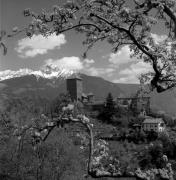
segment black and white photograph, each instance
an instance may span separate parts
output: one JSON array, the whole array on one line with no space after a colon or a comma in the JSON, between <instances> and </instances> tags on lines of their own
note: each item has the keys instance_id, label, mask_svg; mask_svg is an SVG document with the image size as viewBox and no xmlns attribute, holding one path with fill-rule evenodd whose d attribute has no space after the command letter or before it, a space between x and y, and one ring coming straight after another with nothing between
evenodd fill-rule
<instances>
[{"instance_id":1,"label":"black and white photograph","mask_svg":"<svg viewBox=\"0 0 176 180\"><path fill-rule=\"evenodd\" d=\"M0 180L131 180L176 180L176 0L0 0Z\"/></svg>"}]
</instances>

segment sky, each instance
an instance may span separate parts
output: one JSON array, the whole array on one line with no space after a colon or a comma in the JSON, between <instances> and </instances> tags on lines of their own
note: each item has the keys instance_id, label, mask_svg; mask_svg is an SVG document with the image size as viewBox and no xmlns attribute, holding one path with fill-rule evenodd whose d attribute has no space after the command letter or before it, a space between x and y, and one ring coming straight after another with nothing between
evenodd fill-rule
<instances>
[{"instance_id":1,"label":"sky","mask_svg":"<svg viewBox=\"0 0 176 180\"><path fill-rule=\"evenodd\" d=\"M117 83L139 83L138 77L142 73L150 71L151 69L150 65L134 58L130 58L130 51L128 46L124 46L115 54L111 52L111 46L105 42L98 43L88 53L87 59L83 59L82 55L87 48L81 43L85 38L83 34L78 34L73 31L58 35L53 34L47 38L45 38L41 35L34 35L31 39L26 37L23 33L19 34L12 38L6 38L4 41L8 49L8 53L5 57L0 52L0 75L18 71L24 69L28 69L36 71L43 69L47 65L68 69L94 76L99 76L109 81ZM30 19L23 17L23 9L30 8L36 12L40 12L42 8L48 10L49 10L56 4L61 3L65 0L0 0L0 29L6 30L10 34L14 27L23 28L30 22ZM158 33L152 33L157 42L166 37L164 34Z\"/></svg>"}]
</instances>

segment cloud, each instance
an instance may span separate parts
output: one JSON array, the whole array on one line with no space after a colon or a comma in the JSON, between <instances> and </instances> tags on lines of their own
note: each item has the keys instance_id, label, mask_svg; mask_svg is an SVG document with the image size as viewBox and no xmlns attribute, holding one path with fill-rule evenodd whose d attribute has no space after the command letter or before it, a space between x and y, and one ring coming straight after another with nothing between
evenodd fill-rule
<instances>
[{"instance_id":1,"label":"cloud","mask_svg":"<svg viewBox=\"0 0 176 180\"><path fill-rule=\"evenodd\" d=\"M113 82L118 83L139 83L139 79L138 79L142 73L152 72L152 68L150 64L145 63L141 61L142 62L133 63L135 64L130 65L130 67L124 69L119 72L119 76L121 76L117 79L113 80Z\"/></svg>"},{"instance_id":2,"label":"cloud","mask_svg":"<svg viewBox=\"0 0 176 180\"><path fill-rule=\"evenodd\" d=\"M87 69L88 68L93 64L96 62L92 59L85 59L84 61L84 65Z\"/></svg>"},{"instance_id":3,"label":"cloud","mask_svg":"<svg viewBox=\"0 0 176 180\"><path fill-rule=\"evenodd\" d=\"M105 75L109 77L111 76L112 76L112 75L115 70L114 68L101 68L91 67L87 69L86 72L87 73L92 76L99 76L107 74Z\"/></svg>"},{"instance_id":4,"label":"cloud","mask_svg":"<svg viewBox=\"0 0 176 180\"><path fill-rule=\"evenodd\" d=\"M64 57L60 59L57 60L51 59L46 60L45 63L44 67L48 66L53 68L61 69L68 72L81 72L85 73L89 75L96 76L100 76L106 74L109 78L115 70L114 68L109 67L105 68L95 67L92 65L96 62L92 59L86 59L82 60L78 57L73 56L71 57Z\"/></svg>"},{"instance_id":5,"label":"cloud","mask_svg":"<svg viewBox=\"0 0 176 180\"><path fill-rule=\"evenodd\" d=\"M141 74L146 73L150 71L152 71L152 69L151 65L146 63L142 61L140 61L136 58L135 57L131 58L130 56L132 53L130 50L129 46L123 46L117 53L113 54L111 52L109 60L110 64L111 62L110 67L111 67L115 69L121 67L119 66L123 65L118 74L118 78L114 79L113 82L118 83L139 83L139 78ZM160 41L166 37L164 35L160 37L159 35L154 34L154 37L158 40L156 41Z\"/></svg>"},{"instance_id":6,"label":"cloud","mask_svg":"<svg viewBox=\"0 0 176 180\"><path fill-rule=\"evenodd\" d=\"M147 71L151 70L151 65L141 61L139 62L138 62L134 64L133 64L128 68L125 69L119 72L121 73L118 74L123 75L130 75L128 74L132 73L136 75L138 75L142 73L149 72Z\"/></svg>"},{"instance_id":7,"label":"cloud","mask_svg":"<svg viewBox=\"0 0 176 180\"><path fill-rule=\"evenodd\" d=\"M0 81L7 79L10 79L15 77L19 77L27 75L36 75L36 77L42 77L50 79L50 78L59 77L66 77L76 72L87 72L94 67L90 66L94 63L94 60L92 59L81 60L79 57L72 56L70 57L64 57L60 59L55 59L57 60L51 59L45 60L45 61L44 65L40 67L40 69L35 71L31 69L25 68L27 69L20 69L15 71L11 70L0 71ZM102 69L102 73L104 72Z\"/></svg>"},{"instance_id":8,"label":"cloud","mask_svg":"<svg viewBox=\"0 0 176 180\"><path fill-rule=\"evenodd\" d=\"M45 61L45 66L48 65L52 67L56 67L60 69L66 69L68 71L78 71L82 70L84 66L82 61L81 61L79 57L72 56L70 57L64 57L60 59L56 60L52 59L49 59Z\"/></svg>"},{"instance_id":9,"label":"cloud","mask_svg":"<svg viewBox=\"0 0 176 180\"><path fill-rule=\"evenodd\" d=\"M78 57L72 56L70 57L64 57L60 59L54 60L55 59L50 59L46 60L44 66L42 67L49 66L55 68L63 69L67 71L80 72L80 71L83 72L90 72L94 71L94 67L92 65L96 62L92 59L86 59L82 60Z\"/></svg>"},{"instance_id":10,"label":"cloud","mask_svg":"<svg viewBox=\"0 0 176 180\"><path fill-rule=\"evenodd\" d=\"M114 77L114 73L116 70L115 68L107 67L96 67L92 66L92 65L87 68L87 64L93 64L95 60L82 60L78 57L71 56L73 57L64 57L60 59L54 60L55 59L50 59L46 60L44 66L43 64L42 69L41 69L34 71L30 69L22 69L15 71L9 70L1 71L0 74L0 80L8 79L16 77L18 77L26 75L32 75L30 74L36 75L36 77L52 78L57 77L64 77L64 78L70 75L75 72L81 72L94 76L103 76L110 77ZM114 79L113 82L118 83L139 83L138 77L139 77L141 73L143 73L148 72L152 70L152 67L148 64L145 63L141 61L142 62L137 62L132 64L124 69L123 69L117 74L118 78Z\"/></svg>"},{"instance_id":11,"label":"cloud","mask_svg":"<svg viewBox=\"0 0 176 180\"><path fill-rule=\"evenodd\" d=\"M84 62L88 64L92 64L96 62L92 59L85 59Z\"/></svg>"},{"instance_id":12,"label":"cloud","mask_svg":"<svg viewBox=\"0 0 176 180\"><path fill-rule=\"evenodd\" d=\"M114 54L115 53L111 53L109 57L109 62L112 64L113 68L114 66L119 67L120 65L129 63L134 61L135 60L137 59L135 58L131 58L130 55L131 54L129 46L123 46L118 52Z\"/></svg>"},{"instance_id":13,"label":"cloud","mask_svg":"<svg viewBox=\"0 0 176 180\"><path fill-rule=\"evenodd\" d=\"M53 34L47 37L43 37L42 35L33 35L32 38L27 38L27 37L22 39L18 41L18 45L15 49L19 54L19 56L23 58L34 57L38 55L42 55L47 53L50 50L56 49L60 49L61 46L66 43L65 35L61 34L57 36L56 34Z\"/></svg>"},{"instance_id":14,"label":"cloud","mask_svg":"<svg viewBox=\"0 0 176 180\"><path fill-rule=\"evenodd\" d=\"M125 84L123 83L132 84L139 84L139 81L136 77L132 76L128 76L126 77L122 77L118 79L113 80L114 83L122 83Z\"/></svg>"},{"instance_id":15,"label":"cloud","mask_svg":"<svg viewBox=\"0 0 176 180\"><path fill-rule=\"evenodd\" d=\"M160 35L152 33L151 34L151 35L154 40L156 44L159 44L164 41L167 37L167 35Z\"/></svg>"}]
</instances>

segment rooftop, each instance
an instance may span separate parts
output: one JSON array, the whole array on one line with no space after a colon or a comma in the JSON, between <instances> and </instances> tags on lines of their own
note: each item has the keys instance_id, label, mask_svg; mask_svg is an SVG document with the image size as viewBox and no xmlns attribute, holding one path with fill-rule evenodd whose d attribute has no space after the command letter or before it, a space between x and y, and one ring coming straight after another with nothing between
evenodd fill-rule
<instances>
[{"instance_id":1,"label":"rooftop","mask_svg":"<svg viewBox=\"0 0 176 180\"><path fill-rule=\"evenodd\" d=\"M144 121L143 123L156 124L160 123L164 123L163 119L161 118L157 118L147 117Z\"/></svg>"},{"instance_id":2,"label":"rooftop","mask_svg":"<svg viewBox=\"0 0 176 180\"><path fill-rule=\"evenodd\" d=\"M82 93L82 97L87 98L87 95L84 93Z\"/></svg>"},{"instance_id":3,"label":"rooftop","mask_svg":"<svg viewBox=\"0 0 176 180\"><path fill-rule=\"evenodd\" d=\"M95 95L91 92L86 95L90 96L94 96Z\"/></svg>"},{"instance_id":4,"label":"rooftop","mask_svg":"<svg viewBox=\"0 0 176 180\"><path fill-rule=\"evenodd\" d=\"M82 80L81 76L79 75L81 74L75 73L73 74L69 77L66 79L77 79Z\"/></svg>"}]
</instances>

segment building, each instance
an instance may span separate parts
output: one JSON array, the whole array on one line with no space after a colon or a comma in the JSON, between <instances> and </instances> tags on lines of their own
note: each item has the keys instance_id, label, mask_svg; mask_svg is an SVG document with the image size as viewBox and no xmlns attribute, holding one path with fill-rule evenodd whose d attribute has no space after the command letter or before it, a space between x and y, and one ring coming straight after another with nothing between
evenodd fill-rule
<instances>
[{"instance_id":1,"label":"building","mask_svg":"<svg viewBox=\"0 0 176 180\"><path fill-rule=\"evenodd\" d=\"M146 117L146 118L143 123L143 127L144 131L148 131L163 132L165 130L166 126L162 118L156 118L150 117Z\"/></svg>"},{"instance_id":2,"label":"building","mask_svg":"<svg viewBox=\"0 0 176 180\"><path fill-rule=\"evenodd\" d=\"M94 101L94 95L93 93L89 93L87 94L83 93L83 81L81 77L77 74L75 74L73 75L67 79L67 92L70 94L72 101L80 101L85 104L90 103L88 104L92 103L93 105Z\"/></svg>"},{"instance_id":3,"label":"building","mask_svg":"<svg viewBox=\"0 0 176 180\"><path fill-rule=\"evenodd\" d=\"M104 108L105 104L104 100L100 102L100 101L95 100L94 94L90 92L91 93L87 93L87 94L83 92L83 81L79 74L75 74L73 75L67 79L66 85L67 87L67 92L69 93L72 100L73 101L80 101L85 105L92 108L92 110L101 110ZM118 98L114 100L115 105L123 108L129 111L130 109L135 115L139 115L140 113L145 111L148 115L150 111L150 97L134 97L132 98Z\"/></svg>"},{"instance_id":4,"label":"building","mask_svg":"<svg viewBox=\"0 0 176 180\"><path fill-rule=\"evenodd\" d=\"M147 115L148 114L150 113L150 97L134 97L132 98L117 98L117 106L122 107L120 106L124 106L128 107L128 109L133 111L136 114L140 114L140 113L145 111Z\"/></svg>"},{"instance_id":5,"label":"building","mask_svg":"<svg viewBox=\"0 0 176 180\"><path fill-rule=\"evenodd\" d=\"M89 102L85 104L85 107L91 111L102 111L103 110L105 106L105 102L103 101L97 100L93 102L90 102L89 104Z\"/></svg>"},{"instance_id":6,"label":"building","mask_svg":"<svg viewBox=\"0 0 176 180\"><path fill-rule=\"evenodd\" d=\"M70 94L72 101L77 101L82 99L83 87L83 83L82 79L78 74L74 74L74 75L68 78L67 81L67 92Z\"/></svg>"},{"instance_id":7,"label":"building","mask_svg":"<svg viewBox=\"0 0 176 180\"><path fill-rule=\"evenodd\" d=\"M94 101L94 94L93 93L89 93L87 94L88 102L93 103Z\"/></svg>"},{"instance_id":8,"label":"building","mask_svg":"<svg viewBox=\"0 0 176 180\"><path fill-rule=\"evenodd\" d=\"M89 94L82 93L82 102L85 103L93 103L94 101L94 94L92 93L87 93Z\"/></svg>"}]
</instances>

